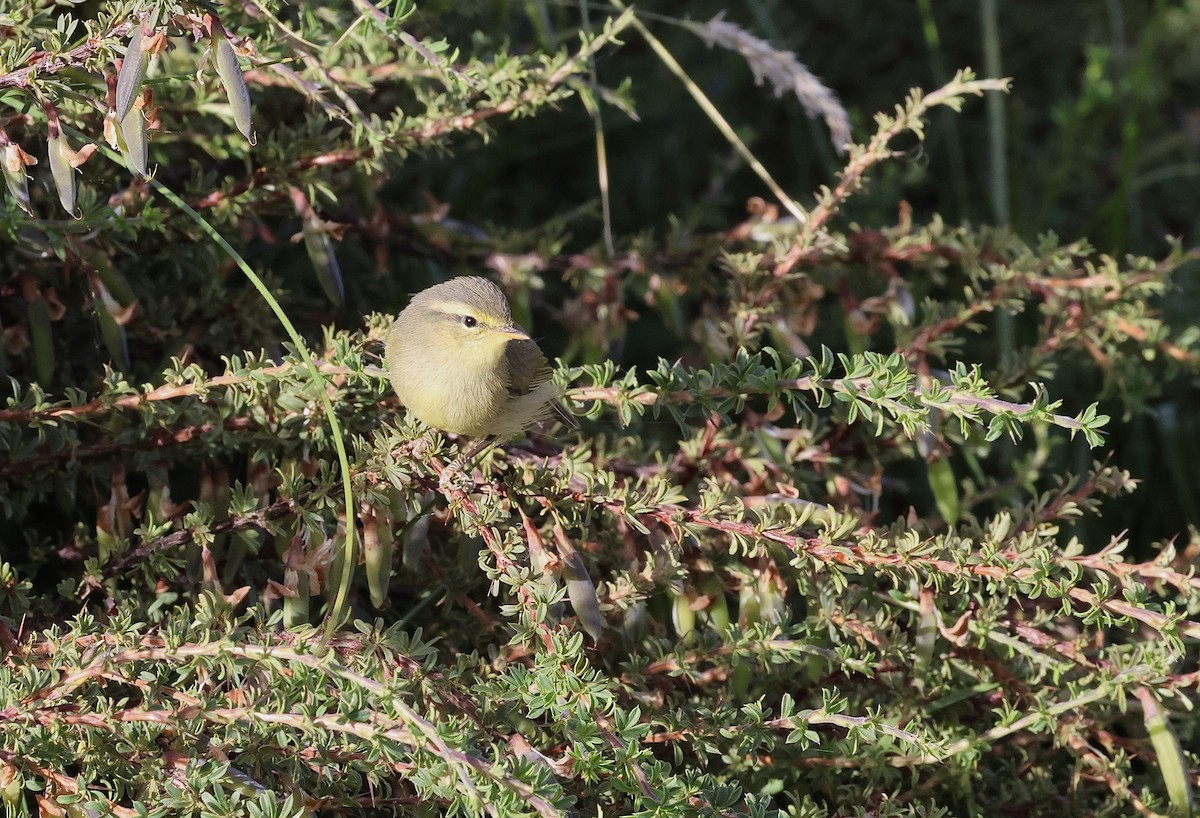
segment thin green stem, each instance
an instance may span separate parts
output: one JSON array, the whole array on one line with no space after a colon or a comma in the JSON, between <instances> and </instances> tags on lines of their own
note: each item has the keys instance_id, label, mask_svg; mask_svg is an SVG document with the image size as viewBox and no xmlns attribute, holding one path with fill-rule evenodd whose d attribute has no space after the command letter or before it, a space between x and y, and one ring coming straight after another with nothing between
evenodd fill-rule
<instances>
[{"instance_id":1,"label":"thin green stem","mask_svg":"<svg viewBox=\"0 0 1200 818\"><path fill-rule=\"evenodd\" d=\"M328 420L343 482L343 499L346 517L345 536L345 563L347 567L332 605L328 610L321 642L322 650L339 626L348 606L348 597L355 551L355 521L353 493L350 479L351 471L342 431L327 391L328 383L308 350L305 342L278 301L258 275L224 237L207 221L170 188L155 178L149 176L148 183L167 200L196 223L201 229L238 267L260 294L277 317L301 358ZM124 166L123 159L118 153L102 143L97 143L98 150L116 164ZM87 139L86 135L69 128L76 137Z\"/></svg>"},{"instance_id":2,"label":"thin green stem","mask_svg":"<svg viewBox=\"0 0 1200 818\"><path fill-rule=\"evenodd\" d=\"M689 93L713 123L793 217L802 222L807 221L807 214L781 187L738 136L732 127L715 106L690 77L662 42L652 34L635 14L631 19L631 23L668 69L682 82ZM613 0L613 4L624 12L628 7L620 0Z\"/></svg>"},{"instance_id":3,"label":"thin green stem","mask_svg":"<svg viewBox=\"0 0 1200 818\"><path fill-rule=\"evenodd\" d=\"M209 238L213 240L239 268L267 303L282 325L301 358L327 417L342 476L346 520L344 557L347 568L343 573L332 607L328 609L321 644L322 649L340 625L346 610L355 552L355 521L353 493L350 478L351 471L341 428L328 393L328 382L318 368L303 339L288 316L264 282L224 237L196 211L173 191L152 176L148 181L155 190L193 220Z\"/></svg>"},{"instance_id":4,"label":"thin green stem","mask_svg":"<svg viewBox=\"0 0 1200 818\"><path fill-rule=\"evenodd\" d=\"M970 199L965 157L956 113L948 110L938 111L939 125L946 134L946 145L951 171L949 178L960 218L966 219L971 217ZM937 85L945 85L949 77L943 57L944 52L932 0L918 0L918 8L922 21L922 29L929 55L932 78Z\"/></svg>"},{"instance_id":5,"label":"thin green stem","mask_svg":"<svg viewBox=\"0 0 1200 818\"><path fill-rule=\"evenodd\" d=\"M608 170L606 141L603 124L602 109L598 101L589 93L580 93L580 98L592 119L596 148L598 183L601 199L603 234L606 250L610 258L615 255L615 246L612 227L609 176ZM584 31L591 32L591 25L588 0L579 0L582 27ZM592 88L598 87L597 74L594 57L588 59L588 70L589 80Z\"/></svg>"},{"instance_id":6,"label":"thin green stem","mask_svg":"<svg viewBox=\"0 0 1200 818\"><path fill-rule=\"evenodd\" d=\"M992 214L996 224L1005 226L1009 225L1011 219L1007 169L1007 144L1005 102L999 95L990 95L987 100L990 183L989 187L992 206ZM1001 76L1001 52L997 0L982 0L980 9L983 43L984 74L991 77ZM1001 360L1007 363L1012 361L1016 345L1013 315L1001 309L996 315L997 340Z\"/></svg>"}]
</instances>

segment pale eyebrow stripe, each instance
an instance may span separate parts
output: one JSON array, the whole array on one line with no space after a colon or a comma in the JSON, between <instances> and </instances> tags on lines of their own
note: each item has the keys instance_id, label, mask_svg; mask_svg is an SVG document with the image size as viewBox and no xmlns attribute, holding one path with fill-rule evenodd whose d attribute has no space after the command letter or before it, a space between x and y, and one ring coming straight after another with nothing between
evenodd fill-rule
<instances>
[{"instance_id":1,"label":"pale eyebrow stripe","mask_svg":"<svg viewBox=\"0 0 1200 818\"><path fill-rule=\"evenodd\" d=\"M457 315L467 315L476 316L478 311L474 308L464 302L454 301L434 301L429 305L432 310Z\"/></svg>"}]
</instances>

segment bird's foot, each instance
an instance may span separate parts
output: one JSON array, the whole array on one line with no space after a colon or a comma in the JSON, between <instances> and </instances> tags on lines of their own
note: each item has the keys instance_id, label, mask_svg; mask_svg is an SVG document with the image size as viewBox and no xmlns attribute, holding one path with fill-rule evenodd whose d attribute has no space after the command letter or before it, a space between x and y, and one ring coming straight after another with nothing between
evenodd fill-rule
<instances>
[{"instance_id":1,"label":"bird's foot","mask_svg":"<svg viewBox=\"0 0 1200 818\"><path fill-rule=\"evenodd\" d=\"M478 489L471 476L463 469L466 464L465 458L459 457L447 464L441 472L439 480L439 489L447 496L456 490L469 495Z\"/></svg>"}]
</instances>

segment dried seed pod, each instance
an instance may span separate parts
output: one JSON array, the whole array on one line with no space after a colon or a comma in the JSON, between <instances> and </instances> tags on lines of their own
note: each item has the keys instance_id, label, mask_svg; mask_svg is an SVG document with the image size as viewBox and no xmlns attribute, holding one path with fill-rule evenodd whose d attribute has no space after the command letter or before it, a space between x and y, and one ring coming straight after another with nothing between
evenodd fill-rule
<instances>
[{"instance_id":1,"label":"dried seed pod","mask_svg":"<svg viewBox=\"0 0 1200 818\"><path fill-rule=\"evenodd\" d=\"M112 149L117 150L120 148L121 142L119 131L119 125L116 119L115 110L110 108L106 113L103 124L103 138Z\"/></svg>"},{"instance_id":2,"label":"dried seed pod","mask_svg":"<svg viewBox=\"0 0 1200 818\"><path fill-rule=\"evenodd\" d=\"M26 153L18 144L9 142L5 136L0 143L2 151L0 162L8 189L23 210L30 215L34 215L30 200L28 188L28 178L25 172L25 167L37 164L37 159Z\"/></svg>"},{"instance_id":3,"label":"dried seed pod","mask_svg":"<svg viewBox=\"0 0 1200 818\"><path fill-rule=\"evenodd\" d=\"M251 101L247 85L234 48L222 30L215 27L211 41L211 50L215 57L216 68L225 90L232 112L235 124L239 131L252 145L256 144L256 135L253 129Z\"/></svg>"},{"instance_id":4,"label":"dried seed pod","mask_svg":"<svg viewBox=\"0 0 1200 818\"><path fill-rule=\"evenodd\" d=\"M105 76L106 84L106 112L103 124L103 138L112 149L118 150L120 146L120 122L117 118L116 109L117 84L118 80L117 76L107 71Z\"/></svg>"},{"instance_id":5,"label":"dried seed pod","mask_svg":"<svg viewBox=\"0 0 1200 818\"><path fill-rule=\"evenodd\" d=\"M308 623L310 616L310 597L309 578L307 574L300 573L295 576L295 585L288 588L294 593L285 595L283 601L283 621L286 628L292 629ZM285 573L285 578L289 576Z\"/></svg>"},{"instance_id":6,"label":"dried seed pod","mask_svg":"<svg viewBox=\"0 0 1200 818\"><path fill-rule=\"evenodd\" d=\"M912 665L912 685L923 691L931 668L939 631L940 615L933 592L929 589L918 588L919 611L912 639L914 650L914 661ZM917 585L915 581L909 587Z\"/></svg>"},{"instance_id":7,"label":"dried seed pod","mask_svg":"<svg viewBox=\"0 0 1200 818\"><path fill-rule=\"evenodd\" d=\"M148 36L142 24L136 24L133 29L117 79L115 99L115 118L117 122L123 122L139 97L151 56L150 48L152 38Z\"/></svg>"},{"instance_id":8,"label":"dried seed pod","mask_svg":"<svg viewBox=\"0 0 1200 818\"><path fill-rule=\"evenodd\" d=\"M111 493L108 501L97 509L96 535L101 561L106 562L112 557L125 552L129 546L128 540L133 530L133 520L131 512L131 500L126 482L126 471L123 464L118 463L113 466L111 473Z\"/></svg>"},{"instance_id":9,"label":"dried seed pod","mask_svg":"<svg viewBox=\"0 0 1200 818\"><path fill-rule=\"evenodd\" d=\"M48 103L46 109L48 120L48 154L50 167L61 205L69 214L76 215L77 182L76 170L89 159L96 149L95 145L87 144L79 151L73 150L62 133L56 109Z\"/></svg>"}]
</instances>

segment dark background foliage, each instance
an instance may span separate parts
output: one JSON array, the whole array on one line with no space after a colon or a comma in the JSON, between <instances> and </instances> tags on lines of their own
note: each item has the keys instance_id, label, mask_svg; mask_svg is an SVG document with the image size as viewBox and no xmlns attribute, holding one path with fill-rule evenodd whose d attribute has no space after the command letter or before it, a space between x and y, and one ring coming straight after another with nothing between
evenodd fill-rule
<instances>
[{"instance_id":1,"label":"dark background foliage","mask_svg":"<svg viewBox=\"0 0 1200 818\"><path fill-rule=\"evenodd\" d=\"M800 57L848 106L858 138L871 131L874 111L889 111L910 88L938 86L960 65L983 69L988 46L999 54L1001 75L1013 77L1013 94L998 101L1003 165L992 162L988 106L969 104L963 113L934 112L924 143L908 142L907 159L884 166L872 181L870 194L851 200L846 217L869 228L894 225L899 201L911 203L918 223L938 214L950 224L1008 225L1029 242L1051 231L1065 241L1085 238L1105 252L1163 255L1168 235L1193 248L1200 239L1200 211L1194 194L1200 178L1200 112L1193 93L1200 79L1200 13L1194 3L996 3L994 33L985 28L986 2L888 2L870 4L762 2L731 9L716 3L663 4L648 11L702 21L720 12ZM653 231L660 238L722 229L744 217L746 200L762 193L761 185L644 43L634 41L599 64L599 79L612 86L631 76L639 121L606 111L614 230L619 234ZM594 154L592 125L581 105L569 105L556 114L508 123L485 145L467 145L449 156L401 169L391 188L401 209L420 207L422 193L451 204L454 217L506 233L566 222L563 250L581 250L596 242L600 228L595 178L578 167ZM1140 544L1177 536L1200 520L1197 461L1200 422L1190 410L1199 396L1191 379L1105 383L1087 367L1056 371L1056 398L1104 394L1108 411L1127 420L1113 431L1112 447L1143 484L1142 492L1107 508L1105 528L1113 533L1129 529ZM788 191L807 191L832 182L841 165L823 125L753 84L752 73L738 54L711 48L686 31L662 25L658 34ZM540 41L522 7L503 4L455 20L463 38L476 29L510 31L511 43ZM610 349L620 363L643 365L682 354L678 341L645 316L632 349ZM1195 326L1200 294L1194 263L1180 273L1171 296L1154 304L1178 332ZM1004 352L1015 357L1035 336L1037 316L1017 321ZM981 334L963 361L993 359L999 352L995 327ZM422 260L402 266L401 279L424 283L444 274ZM563 29L577 22L575 8L550 6L547 13ZM418 22L439 26L445 19L426 6ZM845 343L837 333L817 334L817 341L838 348ZM556 339L542 328L552 350Z\"/></svg>"},{"instance_id":2,"label":"dark background foliage","mask_svg":"<svg viewBox=\"0 0 1200 818\"><path fill-rule=\"evenodd\" d=\"M1012 91L930 111L922 139L905 131L813 237L746 207L765 187L632 27L598 49L594 69L554 81L541 61L579 49L579 3L394 3L390 25L359 4L221 4L216 11L243 54L259 143L248 147L193 34L207 8L185 2L155 5L173 38L147 78L160 127L150 133L153 176L221 232L270 289L320 360L349 449L359 540L382 539L390 588L376 607L370 558L352 574L349 625L322 659L310 656L347 529L330 426L274 312L210 235L148 183L100 155L83 166L78 220L62 214L45 163L46 99L57 105L73 144L101 140L104 82L128 37L110 33L144 9L121 3L10 8L0 52L0 120L12 140L43 159L31 169L31 216L8 197L0 214L0 367L14 398L0 417L0 732L0 787L9 806L85 786L105 804L217 815L213 792L259 799L277 812L482 809L455 777L463 770L501 812L533 809L523 786L564 808L694 814L992 813L996 803L1044 815L1168 811L1169 759L1196 760L1193 665L1198 599L1188 527L1200 523L1200 430L1196 386L1200 157L1200 2L661 3L638 13L786 190L806 209L845 167L823 124L755 82L742 54L709 46L676 22L724 17L800 60L840 96L861 143L913 88L937 89L964 66L1013 79ZM438 481L453 444L405 419L376 367L386 320L426 285L468 272L500 280L518 316L572 379L583 432L543 432L488 454L477 495ZM579 95L601 91L614 252L604 249L594 122ZM94 48L75 67L16 82L20 67L87 42ZM1110 417L1101 448L1063 431L1094 402ZM1152 742L1156 695L1170 714L1184 750ZM602 603L604 630L597 645L579 635L588 601ZM953 379L952 400L931 413L926 379ZM1058 409L1024 411L1038 383ZM438 61L419 55L405 35L438 49ZM594 28L617 9L597 4L588 14ZM974 364L996 395L966 381ZM70 20L95 28L55 39ZM821 369L821 349L850 356ZM984 408L961 429L952 412ZM808 254L776 276L794 246Z\"/></svg>"}]
</instances>

